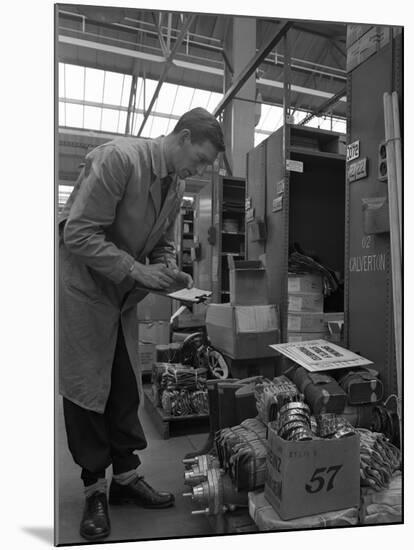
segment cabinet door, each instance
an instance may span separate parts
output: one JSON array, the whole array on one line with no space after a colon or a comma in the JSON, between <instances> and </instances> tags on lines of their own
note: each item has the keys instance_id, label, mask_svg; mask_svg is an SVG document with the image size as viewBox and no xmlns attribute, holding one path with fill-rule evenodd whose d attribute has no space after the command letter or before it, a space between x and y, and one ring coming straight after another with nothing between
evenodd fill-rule
<instances>
[{"instance_id":1,"label":"cabinet door","mask_svg":"<svg viewBox=\"0 0 414 550\"><path fill-rule=\"evenodd\" d=\"M194 245L199 248L198 256L194 263L194 283L197 288L211 290L212 286L212 246L208 241L208 232L212 224L212 185L210 181L202 188L196 197L195 202L194 231Z\"/></svg>"},{"instance_id":2,"label":"cabinet door","mask_svg":"<svg viewBox=\"0 0 414 550\"><path fill-rule=\"evenodd\" d=\"M388 196L387 182L378 181L378 152L380 143L384 138L384 126L383 93L396 89L392 79L392 49L390 44L353 70L349 76L350 99L351 103L348 142L359 140L361 156L369 159L369 170L367 178L347 183L347 254L345 287L346 305L346 330L347 342L351 350L358 352L372 360L379 371L387 393L395 392L397 388L394 349L391 264L390 259L390 235L388 231L376 234L367 234L364 229L363 198Z\"/></svg>"},{"instance_id":3,"label":"cabinet door","mask_svg":"<svg viewBox=\"0 0 414 550\"><path fill-rule=\"evenodd\" d=\"M246 257L250 260L258 260L265 251L265 242L256 240L254 236L253 223L258 220L265 221L266 215L266 142L262 142L260 145L248 153L247 166L246 201Z\"/></svg>"},{"instance_id":4,"label":"cabinet door","mask_svg":"<svg viewBox=\"0 0 414 550\"><path fill-rule=\"evenodd\" d=\"M282 322L282 337L286 337L287 301L287 285L289 232L289 182L285 168L285 159L283 151L283 128L280 129L266 140L267 151L266 176L266 214L267 240L265 249L269 297L269 303L280 306ZM275 209L273 201L277 198L282 202Z\"/></svg>"}]
</instances>

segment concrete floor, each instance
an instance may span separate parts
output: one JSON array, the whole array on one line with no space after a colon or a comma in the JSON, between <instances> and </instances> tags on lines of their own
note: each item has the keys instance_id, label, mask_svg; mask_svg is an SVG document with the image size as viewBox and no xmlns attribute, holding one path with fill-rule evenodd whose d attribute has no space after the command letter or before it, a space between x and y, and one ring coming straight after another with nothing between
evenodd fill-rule
<instances>
[{"instance_id":1,"label":"concrete floor","mask_svg":"<svg viewBox=\"0 0 414 550\"><path fill-rule=\"evenodd\" d=\"M193 537L214 534L205 515L190 515L194 508L190 497L182 497L182 492L189 492L183 482L184 467L181 460L186 453L201 448L207 437L205 433L173 437L167 440L162 439L147 412L141 407L139 414L148 442L148 447L140 453L141 464L140 471L155 489L171 491L175 496L176 502L174 507L162 510L149 510L130 505L119 506L110 508L111 528L110 536L103 540L111 542L133 540L162 539L176 537ZM56 457L55 469L57 474L56 491L56 522L55 527L57 545L88 543L79 534L79 525L83 511L84 499L79 467L74 463L67 446L61 398L57 412ZM111 471L109 467L107 477L110 482Z\"/></svg>"}]
</instances>

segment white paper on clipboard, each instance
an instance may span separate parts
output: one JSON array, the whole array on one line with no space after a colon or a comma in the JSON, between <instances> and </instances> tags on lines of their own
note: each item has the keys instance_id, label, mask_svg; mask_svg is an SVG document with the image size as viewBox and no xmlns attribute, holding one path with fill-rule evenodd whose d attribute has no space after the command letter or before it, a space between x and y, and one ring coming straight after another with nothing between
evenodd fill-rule
<instances>
[{"instance_id":1,"label":"white paper on clipboard","mask_svg":"<svg viewBox=\"0 0 414 550\"><path fill-rule=\"evenodd\" d=\"M358 367L372 364L372 361L364 358L342 347L323 339L304 341L270 345L270 347L312 372L327 371L337 369Z\"/></svg>"},{"instance_id":2,"label":"white paper on clipboard","mask_svg":"<svg viewBox=\"0 0 414 550\"><path fill-rule=\"evenodd\" d=\"M210 291L202 290L195 288L189 289L184 289L167 294L168 297L181 301L187 302L198 303L202 301L211 296L212 292Z\"/></svg>"}]
</instances>

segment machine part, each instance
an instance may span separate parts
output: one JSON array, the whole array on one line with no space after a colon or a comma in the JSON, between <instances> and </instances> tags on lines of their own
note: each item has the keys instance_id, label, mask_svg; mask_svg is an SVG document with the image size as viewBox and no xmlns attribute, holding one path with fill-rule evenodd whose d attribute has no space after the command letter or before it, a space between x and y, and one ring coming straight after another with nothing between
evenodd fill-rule
<instances>
[{"instance_id":1,"label":"machine part","mask_svg":"<svg viewBox=\"0 0 414 550\"><path fill-rule=\"evenodd\" d=\"M230 478L217 469L209 469L207 472L207 480L192 488L192 493L184 493L183 496L191 496L194 503L201 506L201 509L193 511L192 514L220 515L228 511L233 510L240 506L247 506L248 502L247 492L236 492L235 488L232 486Z\"/></svg>"},{"instance_id":2,"label":"machine part","mask_svg":"<svg viewBox=\"0 0 414 550\"><path fill-rule=\"evenodd\" d=\"M297 401L299 402L293 402L287 403L281 407L280 412L280 414L284 414L285 412L297 409L299 410L306 411L307 414L310 415L310 411L309 407L306 403Z\"/></svg>"},{"instance_id":3,"label":"machine part","mask_svg":"<svg viewBox=\"0 0 414 550\"><path fill-rule=\"evenodd\" d=\"M207 472L211 469L219 469L220 464L217 458L211 455L204 455L191 459L184 459L183 462L186 466L192 466L184 472L184 481L186 485L193 486L197 485L201 483L207 479Z\"/></svg>"},{"instance_id":4,"label":"machine part","mask_svg":"<svg viewBox=\"0 0 414 550\"><path fill-rule=\"evenodd\" d=\"M218 456L221 465L230 476L234 484L238 490L254 490L264 485L266 472L267 445L266 438L266 425L256 418L243 421L240 425L226 428L219 431L216 436L216 444Z\"/></svg>"},{"instance_id":5,"label":"machine part","mask_svg":"<svg viewBox=\"0 0 414 550\"><path fill-rule=\"evenodd\" d=\"M215 378L222 379L227 379L229 376L229 371L228 366L222 354L216 350L209 348L207 352L208 367L211 373Z\"/></svg>"},{"instance_id":6,"label":"machine part","mask_svg":"<svg viewBox=\"0 0 414 550\"><path fill-rule=\"evenodd\" d=\"M314 436L310 429L304 428L296 428L296 429L290 432L288 438L286 438L292 441L305 441L314 439Z\"/></svg>"}]
</instances>

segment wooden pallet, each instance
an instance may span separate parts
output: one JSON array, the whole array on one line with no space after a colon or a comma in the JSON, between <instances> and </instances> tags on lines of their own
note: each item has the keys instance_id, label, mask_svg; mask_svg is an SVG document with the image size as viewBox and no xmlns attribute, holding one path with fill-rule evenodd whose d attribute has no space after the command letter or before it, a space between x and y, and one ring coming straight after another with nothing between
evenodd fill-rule
<instances>
[{"instance_id":1,"label":"wooden pallet","mask_svg":"<svg viewBox=\"0 0 414 550\"><path fill-rule=\"evenodd\" d=\"M144 402L145 408L154 422L163 439L167 439L174 435L181 435L193 433L206 433L209 429L209 415L188 415L180 417L167 415L161 407L156 406L153 400L152 394L150 389L146 388L144 392L145 401Z\"/></svg>"}]
</instances>

